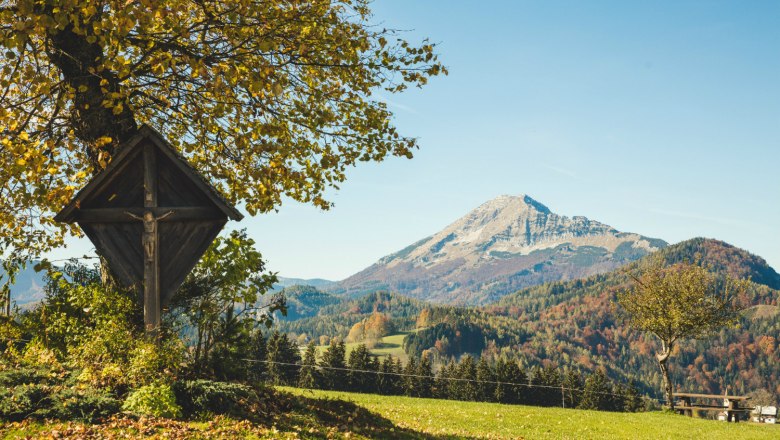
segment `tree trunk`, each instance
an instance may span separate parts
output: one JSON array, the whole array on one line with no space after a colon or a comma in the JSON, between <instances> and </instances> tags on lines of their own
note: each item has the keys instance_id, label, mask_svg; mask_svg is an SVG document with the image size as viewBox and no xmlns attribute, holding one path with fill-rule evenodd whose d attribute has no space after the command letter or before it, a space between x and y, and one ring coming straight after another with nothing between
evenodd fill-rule
<instances>
[{"instance_id":1,"label":"tree trunk","mask_svg":"<svg viewBox=\"0 0 780 440\"><path fill-rule=\"evenodd\" d=\"M71 124L77 137L89 146L86 152L95 173L102 170L100 152L104 150L110 154L114 154L118 144L131 138L137 130L137 124L133 110L126 98L120 98L119 105L107 107L102 104L111 100L111 94L121 92L120 78L114 72L98 69L105 56L102 47L96 42L89 43L86 35L75 33L71 25L49 35L47 43L47 55L61 73L64 81L73 88L75 94L73 101L74 108L71 114ZM112 141L107 145L96 148L99 138L110 137Z\"/></svg>"},{"instance_id":2,"label":"tree trunk","mask_svg":"<svg viewBox=\"0 0 780 440\"><path fill-rule=\"evenodd\" d=\"M663 386L665 397L669 406L670 410L674 411L673 385L670 379L668 364L668 360L671 354L671 344L668 345L662 342L662 352L656 355L662 374L663 382Z\"/></svg>"},{"instance_id":3,"label":"tree trunk","mask_svg":"<svg viewBox=\"0 0 780 440\"><path fill-rule=\"evenodd\" d=\"M11 316L11 296L10 287L5 293L4 298L3 309L5 316L10 318Z\"/></svg>"}]
</instances>

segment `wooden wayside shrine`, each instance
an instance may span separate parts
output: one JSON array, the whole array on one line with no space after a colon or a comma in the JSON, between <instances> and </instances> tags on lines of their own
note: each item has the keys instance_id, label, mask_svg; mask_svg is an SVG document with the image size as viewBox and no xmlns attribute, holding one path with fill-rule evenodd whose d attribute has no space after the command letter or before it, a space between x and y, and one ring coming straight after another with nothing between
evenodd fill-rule
<instances>
[{"instance_id":1,"label":"wooden wayside shrine","mask_svg":"<svg viewBox=\"0 0 780 440\"><path fill-rule=\"evenodd\" d=\"M145 331L152 333L159 329L161 308L168 304L172 296L229 219L239 221L244 217L231 205L155 130L144 124L133 138L119 147L118 152L108 166L94 177L55 218L56 221L78 224L95 246L97 251L107 262L114 276L124 285L143 292Z\"/></svg>"}]
</instances>

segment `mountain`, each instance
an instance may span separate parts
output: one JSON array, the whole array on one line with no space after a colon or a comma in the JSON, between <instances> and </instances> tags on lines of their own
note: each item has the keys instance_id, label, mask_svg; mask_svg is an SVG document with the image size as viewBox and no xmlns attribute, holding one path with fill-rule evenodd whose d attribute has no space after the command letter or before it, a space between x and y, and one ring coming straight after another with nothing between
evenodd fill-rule
<instances>
[{"instance_id":1,"label":"mountain","mask_svg":"<svg viewBox=\"0 0 780 440\"><path fill-rule=\"evenodd\" d=\"M485 304L524 287L560 280L575 279L609 271L666 246L666 242L631 233L620 232L608 225L579 216L570 218L553 213L545 206L527 195L511 196L504 195L483 204L437 233L383 258L368 268L340 282L330 290L352 296L379 290L389 290L433 302L455 304Z\"/></svg>"},{"instance_id":2,"label":"mountain","mask_svg":"<svg viewBox=\"0 0 780 440\"><path fill-rule=\"evenodd\" d=\"M15 282L11 287L11 297L14 304L22 309L30 308L36 304L44 298L43 286L45 285L44 277L46 271L36 272L33 268L37 262L34 261L27 264L26 268L20 271L16 276ZM6 283L6 274L0 265L0 284Z\"/></svg>"},{"instance_id":3,"label":"mountain","mask_svg":"<svg viewBox=\"0 0 780 440\"><path fill-rule=\"evenodd\" d=\"M305 285L295 284L281 290L279 293L284 295L286 299L287 311L286 317L277 313L277 318L279 319L292 321L314 316L323 308L327 306L338 303L342 300L335 296L322 292L315 287L310 285Z\"/></svg>"},{"instance_id":4,"label":"mountain","mask_svg":"<svg viewBox=\"0 0 780 440\"><path fill-rule=\"evenodd\" d=\"M289 278L279 276L276 284L274 284L274 289L279 290L293 286L311 286L317 288L325 288L330 286L335 283L332 281L317 278L313 279Z\"/></svg>"}]
</instances>

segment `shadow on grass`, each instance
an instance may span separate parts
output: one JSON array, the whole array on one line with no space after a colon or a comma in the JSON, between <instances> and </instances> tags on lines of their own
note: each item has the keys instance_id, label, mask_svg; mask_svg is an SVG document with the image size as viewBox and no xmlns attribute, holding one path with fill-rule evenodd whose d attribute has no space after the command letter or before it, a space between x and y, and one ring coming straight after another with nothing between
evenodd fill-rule
<instances>
[{"instance_id":1,"label":"shadow on grass","mask_svg":"<svg viewBox=\"0 0 780 440\"><path fill-rule=\"evenodd\" d=\"M334 432L344 433L348 432L365 436L374 439L461 439L469 437L439 434L429 434L397 426L392 421L351 402L337 399L309 397L284 393L280 393L285 399L289 399L292 409L290 413L283 415L279 421L283 424L315 424L321 428L314 433L308 433L315 438L329 438L328 433Z\"/></svg>"}]
</instances>

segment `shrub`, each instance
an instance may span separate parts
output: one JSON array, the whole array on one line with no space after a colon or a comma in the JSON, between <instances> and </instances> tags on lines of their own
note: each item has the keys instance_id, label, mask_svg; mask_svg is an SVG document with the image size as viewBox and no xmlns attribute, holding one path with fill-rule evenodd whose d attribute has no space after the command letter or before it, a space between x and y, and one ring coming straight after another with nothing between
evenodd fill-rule
<instances>
[{"instance_id":1,"label":"shrub","mask_svg":"<svg viewBox=\"0 0 780 440\"><path fill-rule=\"evenodd\" d=\"M0 389L10 389L19 385L32 384L50 385L55 384L60 380L59 376L45 369L28 367L21 367L14 369L9 369L0 371Z\"/></svg>"},{"instance_id":2,"label":"shrub","mask_svg":"<svg viewBox=\"0 0 780 440\"><path fill-rule=\"evenodd\" d=\"M51 395L50 400L50 406L48 411L41 414L41 418L48 419L73 420L79 420L92 423L98 420L119 412L121 402L107 391L90 387L67 387Z\"/></svg>"},{"instance_id":3,"label":"shrub","mask_svg":"<svg viewBox=\"0 0 780 440\"><path fill-rule=\"evenodd\" d=\"M22 368L0 372L0 420L17 421L28 419L42 420L46 419L75 420L92 422L118 412L121 403L107 391L85 386L77 387L72 384L73 380L65 374L53 372L45 369Z\"/></svg>"},{"instance_id":4,"label":"shrub","mask_svg":"<svg viewBox=\"0 0 780 440\"><path fill-rule=\"evenodd\" d=\"M192 381L184 381L175 383L173 388L178 402L187 416L197 416L207 414L214 414L227 415L242 418L256 416L259 411L260 401L256 392L248 386L234 383L218 382L207 380L194 380Z\"/></svg>"},{"instance_id":5,"label":"shrub","mask_svg":"<svg viewBox=\"0 0 780 440\"><path fill-rule=\"evenodd\" d=\"M181 407L177 404L176 397L170 385L164 384L151 384L142 387L131 393L125 401L122 407L122 410L134 413L140 415L146 415L158 417L175 418L181 417L182 413Z\"/></svg>"},{"instance_id":6,"label":"shrub","mask_svg":"<svg viewBox=\"0 0 780 440\"><path fill-rule=\"evenodd\" d=\"M129 357L129 365L125 373L134 386L147 385L159 380L162 372L169 380L177 374L184 362L184 355L186 348L178 337L172 336L155 341L148 338L141 338L136 341Z\"/></svg>"},{"instance_id":7,"label":"shrub","mask_svg":"<svg viewBox=\"0 0 780 440\"><path fill-rule=\"evenodd\" d=\"M4 388L0 389L0 419L11 421L19 421L29 417L36 418L43 418L35 416L46 412L51 406L49 397L52 389L47 385L31 384L26 384L8 388Z\"/></svg>"}]
</instances>

